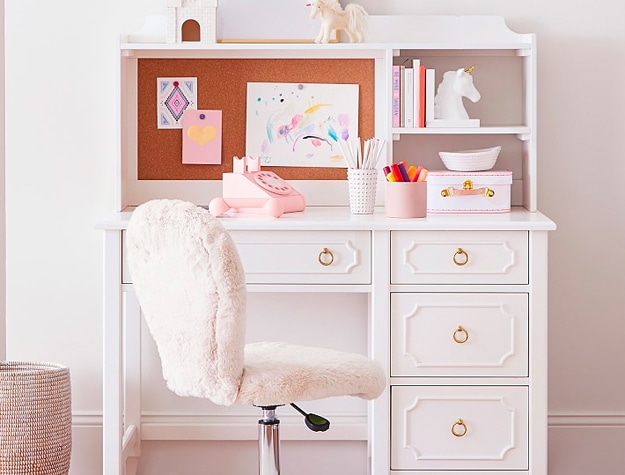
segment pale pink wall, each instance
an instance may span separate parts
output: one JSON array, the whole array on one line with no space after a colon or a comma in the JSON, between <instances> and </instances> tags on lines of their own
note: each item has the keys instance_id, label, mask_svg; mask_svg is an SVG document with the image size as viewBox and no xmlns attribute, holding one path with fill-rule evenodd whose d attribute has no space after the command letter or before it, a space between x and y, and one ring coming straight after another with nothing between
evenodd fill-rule
<instances>
[{"instance_id":1,"label":"pale pink wall","mask_svg":"<svg viewBox=\"0 0 625 475\"><path fill-rule=\"evenodd\" d=\"M5 194L5 188L4 184L5 180L5 118L4 120L5 106L4 94L5 86L4 33L4 0L0 0L0 108L0 360L5 359L6 351L6 262L5 258L6 246Z\"/></svg>"},{"instance_id":2,"label":"pale pink wall","mask_svg":"<svg viewBox=\"0 0 625 475\"><path fill-rule=\"evenodd\" d=\"M102 241L93 224L112 209L114 178L112 161L115 153L114 68L118 34L139 29L145 15L163 13L167 0L68 0L61 3L44 0L5 0L7 84L10 91L27 91L26 95L5 98L8 121L6 125L7 281L8 356L59 360L73 367L74 410L77 416L73 474L95 474L100 463L101 359ZM550 475L622 474L625 404L624 312L625 224L623 217L623 178L625 174L625 96L620 78L625 77L625 1L611 0L600 2L467 0L357 0L373 14L502 14L514 30L538 34L539 208L558 223L558 230L550 236ZM57 109L55 94L77 91L82 99L75 108ZM357 460L360 451L345 450L345 460ZM33 141L32 130L41 132Z\"/></svg>"}]
</instances>

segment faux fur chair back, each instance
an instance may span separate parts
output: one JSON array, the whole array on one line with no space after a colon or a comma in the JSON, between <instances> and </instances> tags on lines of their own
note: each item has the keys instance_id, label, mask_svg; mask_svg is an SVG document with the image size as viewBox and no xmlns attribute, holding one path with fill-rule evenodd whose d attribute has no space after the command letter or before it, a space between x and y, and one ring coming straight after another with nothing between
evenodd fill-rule
<instances>
[{"instance_id":1,"label":"faux fur chair back","mask_svg":"<svg viewBox=\"0 0 625 475\"><path fill-rule=\"evenodd\" d=\"M161 360L164 377L170 389L179 395L207 398L216 404L229 405L235 402L243 372L246 316L246 293L244 272L235 245L221 224L205 210L190 203L173 200L154 200L141 205L134 211L127 230L126 239L128 260L135 290L150 331L156 342Z\"/></svg>"}]
</instances>

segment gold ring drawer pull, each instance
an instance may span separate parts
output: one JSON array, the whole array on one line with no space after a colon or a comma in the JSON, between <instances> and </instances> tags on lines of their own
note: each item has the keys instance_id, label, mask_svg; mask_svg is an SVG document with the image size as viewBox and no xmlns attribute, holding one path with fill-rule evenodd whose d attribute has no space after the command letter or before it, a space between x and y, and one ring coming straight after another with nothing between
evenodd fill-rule
<instances>
[{"instance_id":1,"label":"gold ring drawer pull","mask_svg":"<svg viewBox=\"0 0 625 475\"><path fill-rule=\"evenodd\" d=\"M453 334L453 339L456 343L461 344L466 343L469 338L468 330L464 329L460 324L456 329Z\"/></svg>"},{"instance_id":2,"label":"gold ring drawer pull","mask_svg":"<svg viewBox=\"0 0 625 475\"><path fill-rule=\"evenodd\" d=\"M458 419L458 421L457 421L452 425L451 432L455 437L463 437L467 432L467 427L466 425L462 419Z\"/></svg>"},{"instance_id":3,"label":"gold ring drawer pull","mask_svg":"<svg viewBox=\"0 0 625 475\"><path fill-rule=\"evenodd\" d=\"M323 266L329 266L333 263L334 259L334 256L332 252L327 248L323 248L323 249L319 254L318 258L318 262Z\"/></svg>"},{"instance_id":4,"label":"gold ring drawer pull","mask_svg":"<svg viewBox=\"0 0 625 475\"><path fill-rule=\"evenodd\" d=\"M465 252L462 248L458 248L454 254L453 257L453 261L455 265L459 266L463 266L467 264L469 260L469 257L466 251Z\"/></svg>"}]
</instances>

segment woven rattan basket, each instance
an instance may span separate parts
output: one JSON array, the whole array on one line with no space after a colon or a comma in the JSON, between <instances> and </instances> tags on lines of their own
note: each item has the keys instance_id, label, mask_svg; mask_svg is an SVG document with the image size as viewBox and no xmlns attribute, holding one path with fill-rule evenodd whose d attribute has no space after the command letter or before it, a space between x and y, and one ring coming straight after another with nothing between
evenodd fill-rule
<instances>
[{"instance_id":1,"label":"woven rattan basket","mask_svg":"<svg viewBox=\"0 0 625 475\"><path fill-rule=\"evenodd\" d=\"M0 475L66 475L69 471L71 451L71 389L69 369L58 364L11 361L0 362Z\"/></svg>"}]
</instances>

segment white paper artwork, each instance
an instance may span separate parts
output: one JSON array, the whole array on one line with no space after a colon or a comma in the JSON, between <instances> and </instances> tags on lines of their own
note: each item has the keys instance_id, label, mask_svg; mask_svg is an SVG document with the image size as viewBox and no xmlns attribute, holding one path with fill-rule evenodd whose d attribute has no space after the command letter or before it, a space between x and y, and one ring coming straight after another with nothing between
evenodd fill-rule
<instances>
[{"instance_id":1,"label":"white paper artwork","mask_svg":"<svg viewBox=\"0 0 625 475\"><path fill-rule=\"evenodd\" d=\"M263 165L276 166L323 167L346 168L347 164L342 154L338 141L358 136L358 104L359 84L267 83L248 83L247 92L246 155L260 158Z\"/></svg>"}]
</instances>

